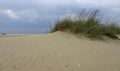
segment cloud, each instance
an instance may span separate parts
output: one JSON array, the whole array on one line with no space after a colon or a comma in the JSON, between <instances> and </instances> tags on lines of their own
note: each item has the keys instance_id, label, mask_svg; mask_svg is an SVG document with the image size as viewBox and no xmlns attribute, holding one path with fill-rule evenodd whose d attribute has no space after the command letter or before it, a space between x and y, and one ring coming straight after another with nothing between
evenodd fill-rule
<instances>
[{"instance_id":1,"label":"cloud","mask_svg":"<svg viewBox=\"0 0 120 71\"><path fill-rule=\"evenodd\" d=\"M66 4L74 2L76 2L76 0L59 0L61 1L57 0L53 0L49 1L50 0L43 0L45 1L41 0L33 0L34 2L44 4L56 4L54 5L59 4Z\"/></svg>"},{"instance_id":2,"label":"cloud","mask_svg":"<svg viewBox=\"0 0 120 71\"><path fill-rule=\"evenodd\" d=\"M1 13L5 14L11 18L14 19L19 19L19 15L18 17L15 12L9 9L5 10L0 11Z\"/></svg>"},{"instance_id":3,"label":"cloud","mask_svg":"<svg viewBox=\"0 0 120 71\"><path fill-rule=\"evenodd\" d=\"M84 4L90 4L97 5L98 3L98 6L101 2L103 5L103 0L99 1L100 0L77 0L79 3ZM105 3L107 2L108 4L107 0L104 0L104 4Z\"/></svg>"},{"instance_id":4,"label":"cloud","mask_svg":"<svg viewBox=\"0 0 120 71\"><path fill-rule=\"evenodd\" d=\"M30 10L22 10L14 11L10 9L6 9L4 10L0 10L0 14L2 14L6 15L10 18L14 20L28 21L30 22L35 21L36 18L37 20L38 16L37 12Z\"/></svg>"},{"instance_id":5,"label":"cloud","mask_svg":"<svg viewBox=\"0 0 120 71\"><path fill-rule=\"evenodd\" d=\"M33 2L41 5L41 4L44 5L52 5L53 6L64 5L62 6L67 5L86 5L99 6L103 6L101 7L106 6L111 6L120 5L120 4L119 0L59 0L61 1L57 0L50 0L52 1L46 0L33 0Z\"/></svg>"},{"instance_id":6,"label":"cloud","mask_svg":"<svg viewBox=\"0 0 120 71\"><path fill-rule=\"evenodd\" d=\"M112 10L116 12L120 12L120 8L113 8Z\"/></svg>"},{"instance_id":7,"label":"cloud","mask_svg":"<svg viewBox=\"0 0 120 71\"><path fill-rule=\"evenodd\" d=\"M109 16L114 18L116 22L117 21L120 22L120 16L119 18L120 12L120 0L0 0L0 6L1 4L0 11L0 19L3 19L1 20L0 21L0 28L3 28L5 30L4 28L6 28L6 29L11 26L11 28L13 28L12 32L14 29L15 31L13 32L17 32L22 29L25 28L31 28L28 30L26 29L26 32L29 32L34 33L35 31L40 29L49 28L48 26L52 24L54 24L55 21L60 18L64 18L64 14L65 15L67 10L69 10L74 13L78 13L81 9L85 9L84 8L88 10L97 8L98 9L104 14L106 15L104 16ZM72 18L76 16L76 14L72 14ZM35 30L34 32L31 30L34 30L35 28ZM6 30L9 31L10 31L10 29ZM67 14L67 15L71 15L71 14ZM20 31L22 32L25 30ZM34 29L33 28L34 25ZM38 30L37 32L39 32Z\"/></svg>"},{"instance_id":8,"label":"cloud","mask_svg":"<svg viewBox=\"0 0 120 71\"><path fill-rule=\"evenodd\" d=\"M119 5L120 7L120 3L119 0L50 0L52 1L48 0L4 0L6 1L2 0L0 2L0 4L3 8L3 6L10 7L15 7L13 8L17 7L28 8L36 7L37 5L37 7L40 6L44 6L44 8L50 7L49 8L61 6L74 6L72 5L76 6L74 5L78 6L82 6L81 5L85 7L88 6L92 6L97 7L95 6L99 7L103 7L108 6L106 7L114 6L118 6Z\"/></svg>"},{"instance_id":9,"label":"cloud","mask_svg":"<svg viewBox=\"0 0 120 71\"><path fill-rule=\"evenodd\" d=\"M120 5L120 4L119 0L77 0L78 3L84 5L92 6L97 7L95 6L100 7L104 7L102 8L107 7L116 6Z\"/></svg>"},{"instance_id":10,"label":"cloud","mask_svg":"<svg viewBox=\"0 0 120 71\"><path fill-rule=\"evenodd\" d=\"M36 11L30 10L19 10L21 11L17 11L16 13L21 19L22 20L32 22L39 18L38 13Z\"/></svg>"}]
</instances>

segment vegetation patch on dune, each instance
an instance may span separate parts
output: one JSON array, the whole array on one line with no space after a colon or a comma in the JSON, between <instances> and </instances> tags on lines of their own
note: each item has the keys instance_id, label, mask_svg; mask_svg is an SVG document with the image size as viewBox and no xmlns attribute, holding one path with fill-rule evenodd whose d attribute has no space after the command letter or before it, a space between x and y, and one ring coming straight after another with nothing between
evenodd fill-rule
<instances>
[{"instance_id":1,"label":"vegetation patch on dune","mask_svg":"<svg viewBox=\"0 0 120 71\"><path fill-rule=\"evenodd\" d=\"M107 37L113 39L119 39L116 35L120 34L120 27L115 23L110 22L106 23L102 23L104 22L101 20L103 17L104 16L100 14L99 10L94 10L87 12L84 10L79 13L77 17L73 18L69 16L70 17L65 17L64 19L60 20L57 21L54 26L51 30L51 32L60 31L65 31L76 34L81 34L85 36L86 37L93 39L104 39L104 37Z\"/></svg>"}]
</instances>

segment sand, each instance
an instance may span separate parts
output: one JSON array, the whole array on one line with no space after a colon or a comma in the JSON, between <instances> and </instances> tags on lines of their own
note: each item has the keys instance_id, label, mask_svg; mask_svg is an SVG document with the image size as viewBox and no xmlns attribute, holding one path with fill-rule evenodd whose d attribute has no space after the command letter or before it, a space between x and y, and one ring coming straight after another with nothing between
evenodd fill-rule
<instances>
[{"instance_id":1,"label":"sand","mask_svg":"<svg viewBox=\"0 0 120 71\"><path fill-rule=\"evenodd\" d=\"M110 41L95 41L97 40L92 41L88 39L82 38L78 38L77 36L67 33L60 32L56 32L54 33L39 35L20 36L8 35L6 36L8 37L1 36L0 39L0 71L120 71L120 41L108 40Z\"/></svg>"}]
</instances>

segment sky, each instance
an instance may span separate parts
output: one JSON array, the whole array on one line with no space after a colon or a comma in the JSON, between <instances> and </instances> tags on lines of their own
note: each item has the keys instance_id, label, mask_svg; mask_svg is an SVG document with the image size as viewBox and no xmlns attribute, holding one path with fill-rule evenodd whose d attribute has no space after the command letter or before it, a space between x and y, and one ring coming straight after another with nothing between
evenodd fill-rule
<instances>
[{"instance_id":1,"label":"sky","mask_svg":"<svg viewBox=\"0 0 120 71\"><path fill-rule=\"evenodd\" d=\"M110 19L116 22L120 25L120 0L0 0L0 31L1 33L16 34L39 34L48 32L51 26L53 26L56 20L60 18L68 12L75 13L75 14L84 9L90 10L93 9L98 9L100 10L102 14L104 14L106 18Z\"/></svg>"}]
</instances>

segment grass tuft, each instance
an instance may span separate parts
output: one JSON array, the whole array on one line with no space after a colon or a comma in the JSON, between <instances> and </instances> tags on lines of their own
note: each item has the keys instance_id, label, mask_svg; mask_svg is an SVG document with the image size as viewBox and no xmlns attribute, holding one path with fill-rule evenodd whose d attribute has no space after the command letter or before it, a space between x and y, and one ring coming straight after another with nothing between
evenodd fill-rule
<instances>
[{"instance_id":1,"label":"grass tuft","mask_svg":"<svg viewBox=\"0 0 120 71\"><path fill-rule=\"evenodd\" d=\"M65 18L56 22L55 26L51 29L51 32L60 31L65 31L76 34L82 34L86 37L93 39L105 39L102 37L108 37L112 39L119 39L116 35L120 34L120 27L115 23L109 23L105 24L107 23L102 23L101 19L102 17L102 16L99 11L100 10L96 10L90 11L86 13L84 9L80 14L80 15L77 16L77 18L72 18L68 17L70 18Z\"/></svg>"}]
</instances>

